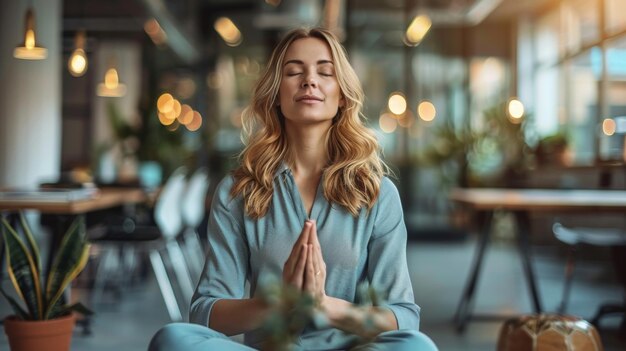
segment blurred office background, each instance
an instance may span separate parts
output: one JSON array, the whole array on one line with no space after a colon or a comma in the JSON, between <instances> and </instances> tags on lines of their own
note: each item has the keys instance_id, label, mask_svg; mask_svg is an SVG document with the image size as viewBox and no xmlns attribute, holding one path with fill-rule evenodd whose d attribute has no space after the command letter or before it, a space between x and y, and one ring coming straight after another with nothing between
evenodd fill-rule
<instances>
[{"instance_id":1,"label":"blurred office background","mask_svg":"<svg viewBox=\"0 0 626 351\"><path fill-rule=\"evenodd\" d=\"M458 334L452 321L477 241L470 215L450 201L447 194L455 187L515 187L589 189L624 189L626 180L624 137L626 133L626 1L620 0L71 0L1 0L0 75L0 188L31 188L45 182L71 181L104 184L135 184L151 189L159 187L181 165L191 170L206 167L212 187L235 165L240 148L241 112L249 101L251 90L280 36L296 26L326 26L340 37L365 90L364 120L375 130L402 197L409 237L409 263L418 304L423 308L422 326L444 350L494 350L501 321L472 322L464 334ZM150 335L169 320L149 270L143 281L113 303L99 302L92 336L75 336L73 350L97 350L97 345L125 350L145 349ZM532 312L511 233L515 224L505 211L497 212L493 245L481 283L477 308L513 313ZM623 290L613 272L605 247L583 251L569 311L589 320L604 299L623 299ZM531 216L533 255L546 310L555 310L560 297L566 248L552 236L553 213L538 213ZM625 228L624 215L598 214L591 217L573 216L568 223ZM617 330L619 318L601 332L607 351L626 347Z\"/></svg>"}]
</instances>

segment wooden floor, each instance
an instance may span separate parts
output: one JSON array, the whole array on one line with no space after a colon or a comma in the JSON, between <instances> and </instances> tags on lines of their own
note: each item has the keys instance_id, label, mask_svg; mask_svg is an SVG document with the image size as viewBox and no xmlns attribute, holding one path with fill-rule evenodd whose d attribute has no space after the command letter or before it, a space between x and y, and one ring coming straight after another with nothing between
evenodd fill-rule
<instances>
[{"instance_id":1,"label":"wooden floor","mask_svg":"<svg viewBox=\"0 0 626 351\"><path fill-rule=\"evenodd\" d=\"M475 240L471 238L467 240L436 243L432 242L410 241L408 248L408 259L416 301L422 308L421 329L434 340L441 350L478 351L494 350L501 321L486 322L472 321L464 334L456 334L452 319L472 258ZM168 322L167 314L152 275L148 275L145 282L125 290L124 298L114 303L106 294L104 303L94 306L97 312L91 336L82 336L78 330L73 338L72 351L145 350L151 337L160 327ZM476 311L511 315L530 312L530 303L517 252L507 240L493 243L486 259L484 272L479 282L478 295L475 305ZM622 291L615 281L609 264L602 261L582 261L577 270L569 312L590 319L600 303L612 300L621 301ZM555 248L538 247L533 250L533 257L537 273L540 292L547 310L555 310L560 298L562 284L563 262ZM616 317L605 320L607 327L601 332L606 351L626 349L626 340L620 339L615 330L619 321ZM8 306L3 300L0 304L0 315L8 315ZM6 336L2 333L0 337L0 349L6 350ZM3 285L8 288L9 282L5 279Z\"/></svg>"}]
</instances>

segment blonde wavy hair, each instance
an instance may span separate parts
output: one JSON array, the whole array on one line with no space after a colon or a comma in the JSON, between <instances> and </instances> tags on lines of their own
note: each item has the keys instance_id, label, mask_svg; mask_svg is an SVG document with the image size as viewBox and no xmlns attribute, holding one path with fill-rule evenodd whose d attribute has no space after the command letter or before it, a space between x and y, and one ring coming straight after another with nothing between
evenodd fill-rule
<instances>
[{"instance_id":1,"label":"blonde wavy hair","mask_svg":"<svg viewBox=\"0 0 626 351\"><path fill-rule=\"evenodd\" d=\"M233 172L234 184L231 190L231 196L243 195L246 215L257 220L265 215L272 199L274 176L283 161L288 161L289 153L289 146L284 127L284 119L277 104L285 54L291 43L302 38L317 38L327 43L330 48L338 82L345 104L339 109L325 138L328 163L324 171L322 179L325 198L330 202L342 206L356 217L361 208L371 209L378 197L382 177L388 172L387 167L380 158L378 142L371 130L364 125L361 113L364 95L359 79L350 64L344 49L332 32L319 28L307 29L299 28L291 31L282 39L274 50L266 67L254 89L250 105L245 109L242 116L244 125L242 135L245 147L240 156L240 166Z\"/></svg>"}]
</instances>

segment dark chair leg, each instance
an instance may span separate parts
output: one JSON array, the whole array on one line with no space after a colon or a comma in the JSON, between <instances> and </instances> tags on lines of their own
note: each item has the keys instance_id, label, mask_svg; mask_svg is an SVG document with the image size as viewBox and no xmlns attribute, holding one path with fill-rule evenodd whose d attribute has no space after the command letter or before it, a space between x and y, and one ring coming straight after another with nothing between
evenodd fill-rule
<instances>
[{"instance_id":1,"label":"dark chair leg","mask_svg":"<svg viewBox=\"0 0 626 351\"><path fill-rule=\"evenodd\" d=\"M565 275L563 292L561 302L558 308L558 312L562 314L566 312L567 306L569 299L571 288L574 270L575 270L575 263L577 247L573 246L568 252L568 255L565 270Z\"/></svg>"}]
</instances>

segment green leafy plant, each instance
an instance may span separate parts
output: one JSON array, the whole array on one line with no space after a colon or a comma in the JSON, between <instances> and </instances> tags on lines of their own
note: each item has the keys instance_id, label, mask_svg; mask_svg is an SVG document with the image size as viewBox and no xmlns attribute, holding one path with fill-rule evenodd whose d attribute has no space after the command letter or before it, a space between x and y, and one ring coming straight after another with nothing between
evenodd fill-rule
<instances>
[{"instance_id":1,"label":"green leafy plant","mask_svg":"<svg viewBox=\"0 0 626 351\"><path fill-rule=\"evenodd\" d=\"M67 315L73 311L86 315L93 313L80 303L67 305L64 296L64 291L69 284L82 270L86 265L89 255L89 243L87 242L83 219L77 219L73 222L64 236L45 279L41 268L40 251L29 227L22 213L20 213L19 218L25 242L6 219L2 218L0 227L4 238L9 276L16 291L26 308L22 307L14 298L10 296L0 287L0 292L8 301L18 318L24 320L46 320L58 318Z\"/></svg>"},{"instance_id":2,"label":"green leafy plant","mask_svg":"<svg viewBox=\"0 0 626 351\"><path fill-rule=\"evenodd\" d=\"M270 311L267 316L262 329L266 339L262 348L264 350L287 351L298 337L307 324L313 321L316 301L311 295L302 292L291 286L282 284L277 281L264 282L261 287L261 296L269 307Z\"/></svg>"}]
</instances>

